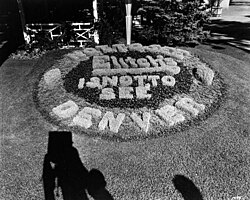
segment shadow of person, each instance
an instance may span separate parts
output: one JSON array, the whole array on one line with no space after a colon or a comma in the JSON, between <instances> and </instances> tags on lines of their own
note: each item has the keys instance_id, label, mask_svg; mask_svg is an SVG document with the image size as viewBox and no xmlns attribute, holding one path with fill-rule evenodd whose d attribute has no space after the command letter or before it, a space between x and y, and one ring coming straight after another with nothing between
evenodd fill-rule
<instances>
[{"instance_id":1,"label":"shadow of person","mask_svg":"<svg viewBox=\"0 0 250 200\"><path fill-rule=\"evenodd\" d=\"M203 200L203 199L202 195L200 191L194 184L191 180L186 177L182 175L175 175L173 179L172 180L173 183L175 188L181 193L184 200Z\"/></svg>"},{"instance_id":2,"label":"shadow of person","mask_svg":"<svg viewBox=\"0 0 250 200\"><path fill-rule=\"evenodd\" d=\"M96 200L102 199L105 200L113 200L113 199L109 192L105 189L106 183L105 179L102 173L98 169L93 169L89 172L84 166L80 159L79 154L76 148L72 146L72 133L67 131L50 131L49 134L48 145L48 149L47 153L44 158L43 169L43 173L42 177L44 190L45 200L55 200L56 196L60 197L59 191L59 187L64 200L88 200L87 191Z\"/></svg>"},{"instance_id":3,"label":"shadow of person","mask_svg":"<svg viewBox=\"0 0 250 200\"><path fill-rule=\"evenodd\" d=\"M114 200L110 193L106 190L106 182L103 174L97 169L91 169L89 173L89 179L87 187L88 194L92 196L95 200Z\"/></svg>"}]
</instances>

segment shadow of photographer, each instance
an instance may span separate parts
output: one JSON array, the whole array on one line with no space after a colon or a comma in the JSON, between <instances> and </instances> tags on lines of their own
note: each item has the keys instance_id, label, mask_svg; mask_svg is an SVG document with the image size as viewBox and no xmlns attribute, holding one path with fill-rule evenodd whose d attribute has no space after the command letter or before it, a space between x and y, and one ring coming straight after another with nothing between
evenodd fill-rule
<instances>
[{"instance_id":1,"label":"shadow of photographer","mask_svg":"<svg viewBox=\"0 0 250 200\"><path fill-rule=\"evenodd\" d=\"M87 193L96 200L113 200L113 198L106 188L106 182L103 174L99 170L95 169L87 170L81 161L79 154L77 150L73 145L72 137L72 133L67 131L50 131L49 134L48 145L48 149L47 153L44 158L43 169L43 177L42 175L44 191L45 200L54 200L62 194L64 200L89 200Z\"/></svg>"},{"instance_id":2,"label":"shadow of photographer","mask_svg":"<svg viewBox=\"0 0 250 200\"><path fill-rule=\"evenodd\" d=\"M59 199L60 195L65 200L89 200L88 194L95 200L115 200L106 188L106 183L104 175L97 169L91 169L89 172L82 163L77 150L73 145L72 137L72 133L67 131L50 131L49 134L48 144L48 148L47 153L44 158L43 169L43 177L42 175L45 199L46 200L54 200ZM182 175L175 175L172 181L176 189L181 193L184 200L203 200L202 195L199 190L190 179Z\"/></svg>"},{"instance_id":3,"label":"shadow of photographer","mask_svg":"<svg viewBox=\"0 0 250 200\"><path fill-rule=\"evenodd\" d=\"M176 174L172 180L172 182L176 190L181 193L182 196L184 200L203 200L202 194L201 193L199 189L200 188L197 188L193 182L193 181L186 177L182 175Z\"/></svg>"}]
</instances>

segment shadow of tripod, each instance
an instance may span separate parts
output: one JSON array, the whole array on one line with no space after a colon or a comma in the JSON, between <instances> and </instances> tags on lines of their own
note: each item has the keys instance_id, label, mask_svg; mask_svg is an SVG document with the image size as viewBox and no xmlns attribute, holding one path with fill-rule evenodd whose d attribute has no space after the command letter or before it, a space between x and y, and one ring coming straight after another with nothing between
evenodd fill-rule
<instances>
[{"instance_id":1,"label":"shadow of tripod","mask_svg":"<svg viewBox=\"0 0 250 200\"><path fill-rule=\"evenodd\" d=\"M61 189L61 193L64 200L88 200L87 192L91 196L96 200L114 200L110 193L106 189L106 182L103 174L99 170L95 169L87 170L81 161L79 154L76 148L72 146L72 133L65 131L50 131L49 134L48 145L48 149L47 153L44 158L43 169L43 177L42 175L44 191L45 200L54 200L61 195L59 193L59 188Z\"/></svg>"}]
</instances>

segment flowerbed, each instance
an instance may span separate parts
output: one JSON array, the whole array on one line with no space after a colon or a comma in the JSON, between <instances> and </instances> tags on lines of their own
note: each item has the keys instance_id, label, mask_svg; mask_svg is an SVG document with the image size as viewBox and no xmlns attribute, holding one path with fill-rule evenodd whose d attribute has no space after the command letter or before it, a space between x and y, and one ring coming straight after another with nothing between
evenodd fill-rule
<instances>
[{"instance_id":1,"label":"flowerbed","mask_svg":"<svg viewBox=\"0 0 250 200\"><path fill-rule=\"evenodd\" d=\"M158 45L143 46L139 44L133 44L129 46L121 45L114 45L111 47L105 45L92 48L87 48L80 50L75 50L65 55L53 64L42 76L36 88L35 100L44 116L52 122L69 129L84 133L123 140L142 138L159 135L168 135L172 132L178 131L196 122L203 120L217 108L224 94L225 89L222 79L211 68L187 51Z\"/></svg>"},{"instance_id":2,"label":"flowerbed","mask_svg":"<svg viewBox=\"0 0 250 200\"><path fill-rule=\"evenodd\" d=\"M149 107L147 108L157 109L160 103L166 98L170 99L176 94L188 93L192 82L192 76L189 70L183 67L180 73L172 76L167 72L160 72L150 73L153 75L148 75L147 72L140 73L140 69L154 69L152 68L136 68L140 74L130 75L119 75L104 76L96 75L97 82L96 83L96 87L83 87L79 89L79 79L89 82L92 77L92 65L93 59L89 59L88 61L83 61L68 73L64 79L64 86L67 92L72 93L82 98L91 103L95 103L103 107L132 108ZM111 55L117 58L123 58L124 61L127 57L136 59L145 58L147 54L145 53L138 53L134 55L131 53L125 53L123 54L115 53ZM105 99L105 92L97 87L108 86L108 84L113 84L112 90L109 90L114 96L110 96ZM146 98L140 94L140 86L144 87L146 85L149 89ZM127 88L130 93L125 93ZM102 82L102 85L99 83ZM107 92L108 88L106 88Z\"/></svg>"}]
</instances>

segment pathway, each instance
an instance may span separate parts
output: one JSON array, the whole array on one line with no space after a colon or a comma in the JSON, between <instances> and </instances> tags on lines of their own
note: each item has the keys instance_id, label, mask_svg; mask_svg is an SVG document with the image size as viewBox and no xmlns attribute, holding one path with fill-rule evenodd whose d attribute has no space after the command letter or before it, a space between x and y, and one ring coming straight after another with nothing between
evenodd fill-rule
<instances>
[{"instance_id":1,"label":"pathway","mask_svg":"<svg viewBox=\"0 0 250 200\"><path fill-rule=\"evenodd\" d=\"M218 43L222 43L229 44L238 48L248 51L250 51L250 6L246 5L241 5L243 6L231 6L227 9L223 10L221 18L212 18L212 24L208 26L211 30L212 34L211 42Z\"/></svg>"}]
</instances>

